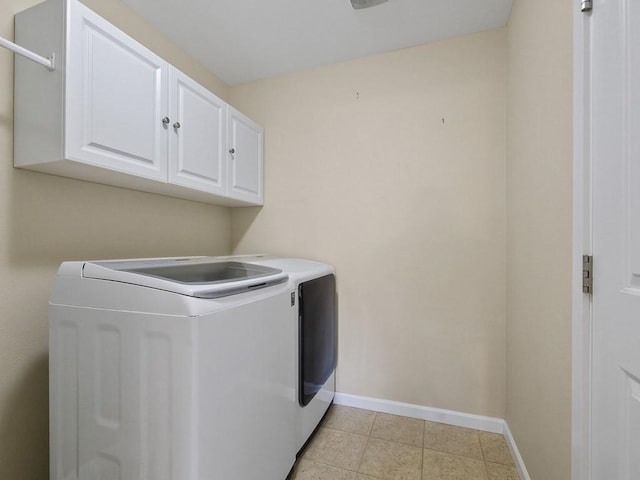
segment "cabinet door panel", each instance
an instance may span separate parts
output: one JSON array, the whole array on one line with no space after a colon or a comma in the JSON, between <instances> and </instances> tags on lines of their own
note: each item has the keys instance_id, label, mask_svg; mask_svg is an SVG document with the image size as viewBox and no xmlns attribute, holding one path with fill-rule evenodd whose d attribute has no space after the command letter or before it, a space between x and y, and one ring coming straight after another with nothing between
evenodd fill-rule
<instances>
[{"instance_id":1,"label":"cabinet door panel","mask_svg":"<svg viewBox=\"0 0 640 480\"><path fill-rule=\"evenodd\" d=\"M161 120L166 115L167 105L166 91L168 66L164 61L95 14L78 3L73 5L69 36L68 82L66 88L67 118L66 148L68 158L139 176L166 181L167 131Z\"/></svg>"},{"instance_id":2,"label":"cabinet door panel","mask_svg":"<svg viewBox=\"0 0 640 480\"><path fill-rule=\"evenodd\" d=\"M233 198L261 205L263 201L263 129L254 122L233 108L228 106L228 139L227 146L229 150L228 183L229 181L228 195Z\"/></svg>"},{"instance_id":3,"label":"cabinet door panel","mask_svg":"<svg viewBox=\"0 0 640 480\"><path fill-rule=\"evenodd\" d=\"M225 103L203 87L176 69L171 69L170 106L171 106L169 180L172 183L221 195L226 195L225 176L226 170L224 161L225 133ZM180 126L174 126L177 121Z\"/></svg>"}]
</instances>

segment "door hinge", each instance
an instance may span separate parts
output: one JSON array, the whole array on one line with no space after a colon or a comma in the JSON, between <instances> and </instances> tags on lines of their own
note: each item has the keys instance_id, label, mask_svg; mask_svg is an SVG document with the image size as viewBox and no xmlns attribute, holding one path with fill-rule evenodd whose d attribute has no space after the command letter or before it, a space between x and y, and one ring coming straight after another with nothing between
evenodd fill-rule
<instances>
[{"instance_id":1,"label":"door hinge","mask_svg":"<svg viewBox=\"0 0 640 480\"><path fill-rule=\"evenodd\" d=\"M593 10L593 0L581 0L581 11L584 12L589 12Z\"/></svg>"},{"instance_id":2,"label":"door hinge","mask_svg":"<svg viewBox=\"0 0 640 480\"><path fill-rule=\"evenodd\" d=\"M583 255L583 282L582 287L583 293L591 294L593 287L593 257L589 255Z\"/></svg>"}]
</instances>

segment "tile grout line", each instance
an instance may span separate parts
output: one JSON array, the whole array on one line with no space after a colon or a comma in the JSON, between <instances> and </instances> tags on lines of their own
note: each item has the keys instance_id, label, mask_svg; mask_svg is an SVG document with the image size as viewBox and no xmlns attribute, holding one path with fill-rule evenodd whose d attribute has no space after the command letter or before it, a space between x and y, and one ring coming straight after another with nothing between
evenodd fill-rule
<instances>
[{"instance_id":1,"label":"tile grout line","mask_svg":"<svg viewBox=\"0 0 640 480\"><path fill-rule=\"evenodd\" d=\"M476 434L480 448L482 457L482 461L484 469L487 478L488 480L489 474L489 468L488 470L486 455L484 449L483 443L481 439L480 432L476 430Z\"/></svg>"},{"instance_id":2,"label":"tile grout line","mask_svg":"<svg viewBox=\"0 0 640 480\"><path fill-rule=\"evenodd\" d=\"M368 436L371 437L376 420L379 414L379 412L375 412L373 418L373 420L369 428L369 432Z\"/></svg>"},{"instance_id":3,"label":"tile grout line","mask_svg":"<svg viewBox=\"0 0 640 480\"><path fill-rule=\"evenodd\" d=\"M425 459L425 453L426 431L426 420L422 420L423 432L422 452L421 453L421 469L420 480L424 477Z\"/></svg>"},{"instance_id":4,"label":"tile grout line","mask_svg":"<svg viewBox=\"0 0 640 480\"><path fill-rule=\"evenodd\" d=\"M489 477L489 470L488 468L486 455L484 449L483 443L479 431L475 431L478 438L478 443L479 443L482 456L483 464L487 478Z\"/></svg>"},{"instance_id":5,"label":"tile grout line","mask_svg":"<svg viewBox=\"0 0 640 480\"><path fill-rule=\"evenodd\" d=\"M356 476L361 473L360 470L364 457L364 455L366 451L370 441L374 423L376 418L378 414L379 413L375 412L373 418L373 420L368 430L367 440L366 441L363 449L360 455L356 469Z\"/></svg>"},{"instance_id":6,"label":"tile grout line","mask_svg":"<svg viewBox=\"0 0 640 480\"><path fill-rule=\"evenodd\" d=\"M484 450L483 444L479 434L477 430L476 432L476 436L478 440L478 444L479 444L482 456L482 460L485 462L487 461L486 456Z\"/></svg>"}]
</instances>

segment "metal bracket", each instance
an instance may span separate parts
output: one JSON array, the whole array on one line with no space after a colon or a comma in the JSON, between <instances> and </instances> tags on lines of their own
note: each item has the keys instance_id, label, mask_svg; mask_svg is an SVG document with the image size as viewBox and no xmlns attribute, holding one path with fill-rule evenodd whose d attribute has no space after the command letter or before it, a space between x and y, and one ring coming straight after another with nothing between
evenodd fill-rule
<instances>
[{"instance_id":1,"label":"metal bracket","mask_svg":"<svg viewBox=\"0 0 640 480\"><path fill-rule=\"evenodd\" d=\"M593 7L593 1L591 0L581 0L581 11L586 13L592 11Z\"/></svg>"},{"instance_id":2,"label":"metal bracket","mask_svg":"<svg viewBox=\"0 0 640 480\"><path fill-rule=\"evenodd\" d=\"M582 291L587 294L591 294L593 289L593 257L589 255L583 255L583 280Z\"/></svg>"},{"instance_id":3,"label":"metal bracket","mask_svg":"<svg viewBox=\"0 0 640 480\"><path fill-rule=\"evenodd\" d=\"M53 52L48 58L47 56L47 60L49 60L50 64L49 66L45 65L46 68L50 71L54 71L56 67L56 63L55 52Z\"/></svg>"}]
</instances>

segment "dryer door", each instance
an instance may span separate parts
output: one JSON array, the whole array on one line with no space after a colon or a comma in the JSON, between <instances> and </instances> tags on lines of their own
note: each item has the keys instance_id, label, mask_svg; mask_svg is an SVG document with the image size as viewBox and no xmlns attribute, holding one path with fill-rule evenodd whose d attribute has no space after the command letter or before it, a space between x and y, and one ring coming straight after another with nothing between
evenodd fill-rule
<instances>
[{"instance_id":1,"label":"dryer door","mask_svg":"<svg viewBox=\"0 0 640 480\"><path fill-rule=\"evenodd\" d=\"M335 276L331 274L299 284L298 290L299 300L299 400L300 405L304 407L309 403L326 382L336 367L337 353L336 349L337 331L335 296Z\"/></svg>"}]
</instances>

